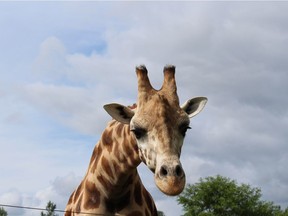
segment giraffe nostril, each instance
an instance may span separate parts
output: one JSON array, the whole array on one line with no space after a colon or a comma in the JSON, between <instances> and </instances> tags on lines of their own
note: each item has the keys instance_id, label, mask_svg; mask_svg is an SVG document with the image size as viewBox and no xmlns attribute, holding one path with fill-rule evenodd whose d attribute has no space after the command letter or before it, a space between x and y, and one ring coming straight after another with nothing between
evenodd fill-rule
<instances>
[{"instance_id":1,"label":"giraffe nostril","mask_svg":"<svg viewBox=\"0 0 288 216\"><path fill-rule=\"evenodd\" d=\"M173 177L173 176L177 178L181 178L185 175L183 169L181 165L178 165L170 167L166 165L162 165L159 171L159 175L161 178L165 178L169 176Z\"/></svg>"},{"instance_id":2,"label":"giraffe nostril","mask_svg":"<svg viewBox=\"0 0 288 216\"><path fill-rule=\"evenodd\" d=\"M183 170L181 166L179 165L177 165L175 169L175 172L177 177L181 177L183 174Z\"/></svg>"},{"instance_id":3,"label":"giraffe nostril","mask_svg":"<svg viewBox=\"0 0 288 216\"><path fill-rule=\"evenodd\" d=\"M160 172L160 176L162 177L166 177L168 175L168 171L166 166L164 164L162 167L161 165Z\"/></svg>"}]
</instances>

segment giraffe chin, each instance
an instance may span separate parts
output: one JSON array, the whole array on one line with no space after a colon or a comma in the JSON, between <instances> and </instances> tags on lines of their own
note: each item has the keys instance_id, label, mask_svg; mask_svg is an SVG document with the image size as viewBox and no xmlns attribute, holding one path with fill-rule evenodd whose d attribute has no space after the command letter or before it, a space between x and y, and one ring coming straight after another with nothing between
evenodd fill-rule
<instances>
[{"instance_id":1,"label":"giraffe chin","mask_svg":"<svg viewBox=\"0 0 288 216\"><path fill-rule=\"evenodd\" d=\"M171 196L175 196L180 194L183 190L185 186L186 181L185 179L185 175L183 178L179 179L178 177L170 176L163 178L161 178L158 176L156 174L154 179L156 184L160 191L167 195Z\"/></svg>"}]
</instances>

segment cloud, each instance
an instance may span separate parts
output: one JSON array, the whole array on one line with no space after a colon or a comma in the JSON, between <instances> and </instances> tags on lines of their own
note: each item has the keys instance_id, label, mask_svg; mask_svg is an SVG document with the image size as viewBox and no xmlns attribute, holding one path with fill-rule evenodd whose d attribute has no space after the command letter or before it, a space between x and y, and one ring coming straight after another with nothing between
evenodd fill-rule
<instances>
[{"instance_id":1,"label":"cloud","mask_svg":"<svg viewBox=\"0 0 288 216\"><path fill-rule=\"evenodd\" d=\"M60 40L58 38L54 37L50 37L46 39L41 43L39 53L35 61L34 66L35 76L38 73L47 75L44 77L50 77L50 79L54 81L57 80L61 79L67 67L66 58L66 50L64 46Z\"/></svg>"},{"instance_id":2,"label":"cloud","mask_svg":"<svg viewBox=\"0 0 288 216\"><path fill-rule=\"evenodd\" d=\"M98 94L98 92L107 92L105 86L98 86L92 89L79 87L75 87L66 85L62 86L51 84L38 83L34 83L24 87L24 97L27 102L40 109L61 123L81 133L93 135L104 127L95 123L95 122L107 119L107 114L105 117L104 111L99 107L98 103L103 104L103 99L101 94Z\"/></svg>"},{"instance_id":3,"label":"cloud","mask_svg":"<svg viewBox=\"0 0 288 216\"><path fill-rule=\"evenodd\" d=\"M39 204L37 205L40 207L46 207L48 201L52 201L53 202L57 205L57 209L64 210L70 196L75 189L80 183L81 182L81 178L73 173L68 173L67 175L63 176L59 176L54 179L50 184L48 187L38 191L37 192L35 196Z\"/></svg>"},{"instance_id":4,"label":"cloud","mask_svg":"<svg viewBox=\"0 0 288 216\"><path fill-rule=\"evenodd\" d=\"M51 181L48 187L41 189L34 194L27 194L19 191L15 189L12 189L0 195L0 204L6 204L15 206L26 207L32 207L36 208L45 209L48 202L51 201L55 204L58 210L64 210L66 206L69 197L75 188L80 182L81 178L73 173L69 173L64 176L60 176L56 177L53 181ZM5 209L8 213L8 215L15 216L21 215L30 216L39 215L41 210L29 209L21 208L5 207Z\"/></svg>"},{"instance_id":5,"label":"cloud","mask_svg":"<svg viewBox=\"0 0 288 216\"><path fill-rule=\"evenodd\" d=\"M23 199L19 191L15 189L12 189L0 195L0 203L3 204L13 205L18 206L22 206L23 200ZM8 215L12 215L11 216L15 215L19 215L23 214L24 210L23 209L11 208L5 207L4 209L7 211Z\"/></svg>"}]
</instances>

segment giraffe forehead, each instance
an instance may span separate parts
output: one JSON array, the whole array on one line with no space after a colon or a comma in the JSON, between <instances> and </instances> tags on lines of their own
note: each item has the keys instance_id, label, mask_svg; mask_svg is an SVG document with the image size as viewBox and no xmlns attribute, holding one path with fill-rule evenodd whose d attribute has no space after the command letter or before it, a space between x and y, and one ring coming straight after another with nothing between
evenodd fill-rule
<instances>
[{"instance_id":1,"label":"giraffe forehead","mask_svg":"<svg viewBox=\"0 0 288 216\"><path fill-rule=\"evenodd\" d=\"M180 108L178 104L172 103L175 102L165 95L161 94L158 92L155 93L150 95L147 99L147 100L140 101L139 110L139 112L151 111L153 110L158 112L156 113L164 113L164 112L177 110Z\"/></svg>"},{"instance_id":2,"label":"giraffe forehead","mask_svg":"<svg viewBox=\"0 0 288 216\"><path fill-rule=\"evenodd\" d=\"M183 122L188 122L189 125L189 118L187 114L179 107L179 104L171 103L167 98L160 95L161 96L157 96L150 100L145 103L145 106L142 106L138 107L137 111L133 119L133 122L140 127L143 127L147 129L151 128L158 129L156 128L170 127L174 127Z\"/></svg>"}]
</instances>

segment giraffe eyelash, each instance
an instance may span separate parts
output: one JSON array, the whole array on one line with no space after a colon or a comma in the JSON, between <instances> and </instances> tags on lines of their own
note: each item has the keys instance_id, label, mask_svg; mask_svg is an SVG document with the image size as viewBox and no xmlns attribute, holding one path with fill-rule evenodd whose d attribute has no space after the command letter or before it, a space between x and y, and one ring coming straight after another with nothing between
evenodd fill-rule
<instances>
[{"instance_id":1,"label":"giraffe eyelash","mask_svg":"<svg viewBox=\"0 0 288 216\"><path fill-rule=\"evenodd\" d=\"M186 124L183 124L179 126L179 130L183 137L185 137L186 133L188 129L192 129L191 128L190 126Z\"/></svg>"},{"instance_id":2,"label":"giraffe eyelash","mask_svg":"<svg viewBox=\"0 0 288 216\"><path fill-rule=\"evenodd\" d=\"M140 139L147 133L146 129L140 128L141 127L137 127L133 129L130 130L134 133L134 134L136 138L136 139Z\"/></svg>"}]
</instances>

